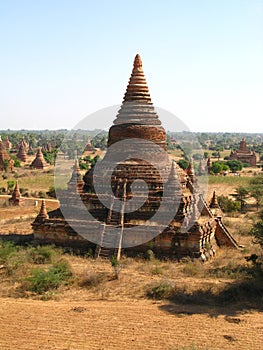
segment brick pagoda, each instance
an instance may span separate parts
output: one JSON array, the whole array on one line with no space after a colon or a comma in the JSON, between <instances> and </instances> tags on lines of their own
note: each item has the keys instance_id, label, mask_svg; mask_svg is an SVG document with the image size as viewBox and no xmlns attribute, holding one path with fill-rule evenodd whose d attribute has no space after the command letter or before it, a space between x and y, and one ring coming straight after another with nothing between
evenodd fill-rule
<instances>
[{"instance_id":1,"label":"brick pagoda","mask_svg":"<svg viewBox=\"0 0 263 350\"><path fill-rule=\"evenodd\" d=\"M42 147L38 147L38 148L35 158L30 165L31 168L38 169L43 169L48 166L48 165L44 159L43 154L41 148Z\"/></svg>"},{"instance_id":2,"label":"brick pagoda","mask_svg":"<svg viewBox=\"0 0 263 350\"><path fill-rule=\"evenodd\" d=\"M243 162L241 163L246 163L250 165L252 167L256 167L257 159L255 152L248 149L246 143L245 139L242 139L240 143L239 149L234 151L231 151L230 156L230 160L237 160Z\"/></svg>"},{"instance_id":3,"label":"brick pagoda","mask_svg":"<svg viewBox=\"0 0 263 350\"><path fill-rule=\"evenodd\" d=\"M153 106L143 70L140 56L136 55L131 76L127 88L122 105L109 131L108 148L102 163L103 175L94 174L94 167L87 172L82 181L77 161L75 163L72 176L68 184L68 190L63 192L60 198L60 208L48 213L48 218L38 217L32 223L35 239L43 243L53 243L74 246L81 248L92 248L95 256L109 257L115 255L119 258L122 251L128 255L146 252L150 246L157 255L165 255L177 258L188 255L198 257L207 244L222 245L237 247L237 243L225 227L220 218L216 218L202 195L198 193L192 161L187 170L187 174L174 162L169 159L167 152L166 133ZM143 180L148 186L148 196L141 206L132 210L125 210L131 206L134 191L139 197L143 195L143 186L134 180ZM112 173L111 164L125 147L118 149L118 144L125 142L130 156L117 162ZM111 172L110 183L113 194L104 189L104 177ZM134 140L138 141L143 157L135 154L134 149L138 146ZM94 178L99 185L100 196L94 191ZM87 220L87 210L96 220ZM157 228L161 231L153 238L152 231ZM173 207L177 209L169 220L169 213ZM79 197L83 205L78 204ZM166 208L162 205L166 200ZM164 225L166 217L168 222ZM105 201L110 205L105 205Z\"/></svg>"}]
</instances>

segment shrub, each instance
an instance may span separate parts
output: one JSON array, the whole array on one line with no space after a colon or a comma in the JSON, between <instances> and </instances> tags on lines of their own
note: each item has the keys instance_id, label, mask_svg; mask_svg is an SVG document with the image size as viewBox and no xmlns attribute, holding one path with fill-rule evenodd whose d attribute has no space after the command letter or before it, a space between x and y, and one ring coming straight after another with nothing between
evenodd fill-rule
<instances>
[{"instance_id":1,"label":"shrub","mask_svg":"<svg viewBox=\"0 0 263 350\"><path fill-rule=\"evenodd\" d=\"M193 261L195 262L189 261L191 262L186 263L183 268L182 271L183 272L185 276L191 277L196 276L203 276L204 272L204 269L202 263L198 261Z\"/></svg>"},{"instance_id":2,"label":"shrub","mask_svg":"<svg viewBox=\"0 0 263 350\"><path fill-rule=\"evenodd\" d=\"M225 212L233 212L240 211L241 207L241 206L240 202L235 201L227 197L228 196L220 195L222 196L218 196L218 202L220 206L224 213Z\"/></svg>"},{"instance_id":3,"label":"shrub","mask_svg":"<svg viewBox=\"0 0 263 350\"><path fill-rule=\"evenodd\" d=\"M72 275L71 269L68 262L65 260L61 259L53 265L47 270L43 268L33 269L31 272L31 276L26 279L26 281L28 284L26 287L27 290L40 294L51 290L56 289L63 284L67 284Z\"/></svg>"},{"instance_id":4,"label":"shrub","mask_svg":"<svg viewBox=\"0 0 263 350\"><path fill-rule=\"evenodd\" d=\"M185 170L186 169L187 169L189 165L189 161L185 159L182 159L177 162L177 163L181 168Z\"/></svg>"},{"instance_id":5,"label":"shrub","mask_svg":"<svg viewBox=\"0 0 263 350\"><path fill-rule=\"evenodd\" d=\"M83 276L81 277L78 283L79 286L82 287L89 288L96 287L102 283L105 279L105 275L104 274L100 274L91 272L91 273L87 274L89 275Z\"/></svg>"},{"instance_id":6,"label":"shrub","mask_svg":"<svg viewBox=\"0 0 263 350\"><path fill-rule=\"evenodd\" d=\"M111 258L111 265L114 271L115 278L118 279L119 279L119 275L121 268L120 262L118 261L117 257L113 255Z\"/></svg>"},{"instance_id":7,"label":"shrub","mask_svg":"<svg viewBox=\"0 0 263 350\"><path fill-rule=\"evenodd\" d=\"M153 261L155 259L155 255L152 249L148 249L146 253L147 259L150 259L148 260Z\"/></svg>"},{"instance_id":8,"label":"shrub","mask_svg":"<svg viewBox=\"0 0 263 350\"><path fill-rule=\"evenodd\" d=\"M53 198L56 198L56 193L55 188L56 187L52 186L48 189L50 190L46 192L47 195Z\"/></svg>"},{"instance_id":9,"label":"shrub","mask_svg":"<svg viewBox=\"0 0 263 350\"><path fill-rule=\"evenodd\" d=\"M36 246L38 247L33 247L29 248L28 253L28 257L30 262L36 264L42 264L51 263L53 257L59 254L57 249L56 251L53 247L47 246Z\"/></svg>"},{"instance_id":10,"label":"shrub","mask_svg":"<svg viewBox=\"0 0 263 350\"><path fill-rule=\"evenodd\" d=\"M152 275L162 275L164 272L163 268L158 264L158 259L155 263L154 267L152 267L151 272Z\"/></svg>"},{"instance_id":11,"label":"shrub","mask_svg":"<svg viewBox=\"0 0 263 350\"><path fill-rule=\"evenodd\" d=\"M15 246L13 242L2 242L0 239L0 262L1 264L5 264L12 253L13 253L17 251L17 247Z\"/></svg>"},{"instance_id":12,"label":"shrub","mask_svg":"<svg viewBox=\"0 0 263 350\"><path fill-rule=\"evenodd\" d=\"M166 299L170 297L174 288L174 286L172 282L167 280L163 280L161 281L156 283L152 285L148 291L147 290L147 295L149 298L161 300L159 299Z\"/></svg>"},{"instance_id":13,"label":"shrub","mask_svg":"<svg viewBox=\"0 0 263 350\"><path fill-rule=\"evenodd\" d=\"M15 181L13 180L8 180L7 183L7 187L9 192L11 192L13 189L15 185Z\"/></svg>"}]
</instances>

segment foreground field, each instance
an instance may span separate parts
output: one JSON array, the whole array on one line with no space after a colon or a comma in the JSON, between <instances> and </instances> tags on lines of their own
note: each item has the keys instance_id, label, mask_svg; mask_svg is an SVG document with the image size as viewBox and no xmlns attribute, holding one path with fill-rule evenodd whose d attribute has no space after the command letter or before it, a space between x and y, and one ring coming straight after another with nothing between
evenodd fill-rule
<instances>
[{"instance_id":1,"label":"foreground field","mask_svg":"<svg viewBox=\"0 0 263 350\"><path fill-rule=\"evenodd\" d=\"M146 349L161 349L165 350L186 349L244 349L257 350L262 349L262 337L261 333L262 315L255 312L246 312L233 316L230 308L226 314L216 314L219 310L215 310L214 316L210 316L211 310L203 307L172 305L165 302L137 301L117 301L113 302L100 300L94 301L83 300L78 302L70 301L49 301L0 299L0 320L1 324L0 335L0 349L7 350L34 350L38 349L45 350L77 350Z\"/></svg>"},{"instance_id":2,"label":"foreground field","mask_svg":"<svg viewBox=\"0 0 263 350\"><path fill-rule=\"evenodd\" d=\"M42 349L73 350L150 349L179 350L228 349L251 349L258 350L262 348L262 310L260 304L253 301L260 296L254 293L246 300L247 287L232 295L233 303L229 301L229 293L226 295L221 292L232 287L246 276L253 283L250 275L254 265L243 258L251 251L240 251L225 249L218 251L217 257L204 264L198 261L177 262L140 259L122 258L119 279L115 278L113 269L109 261L101 259L96 260L57 252L58 256L53 256L53 261L67 260L73 275L68 284L63 284L58 288L39 293L30 291L25 284L25 278L35 269L48 269L51 263L40 263L38 255L32 255L32 248L28 247L6 257L2 253L2 261L6 261L0 268L0 350L29 350ZM164 287L168 285L172 287L172 298L164 298L161 293L150 298L149 291L154 291L154 286ZM39 263L32 263L32 257Z\"/></svg>"}]
</instances>

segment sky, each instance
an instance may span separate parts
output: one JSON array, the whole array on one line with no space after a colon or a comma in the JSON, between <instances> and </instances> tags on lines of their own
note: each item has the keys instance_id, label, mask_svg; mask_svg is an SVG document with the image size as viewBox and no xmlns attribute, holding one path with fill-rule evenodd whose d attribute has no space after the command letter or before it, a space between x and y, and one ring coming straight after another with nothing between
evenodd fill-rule
<instances>
[{"instance_id":1,"label":"sky","mask_svg":"<svg viewBox=\"0 0 263 350\"><path fill-rule=\"evenodd\" d=\"M177 117L192 131L263 132L263 0L142 0L138 1L100 0L40 0L36 1L0 0L0 129L72 129L84 118L101 110L121 103L131 73L134 56L138 53L142 56L144 70L154 105ZM176 131L176 123L172 116L166 126L168 130ZM99 112L96 119L90 118L90 130L99 126Z\"/></svg>"}]
</instances>

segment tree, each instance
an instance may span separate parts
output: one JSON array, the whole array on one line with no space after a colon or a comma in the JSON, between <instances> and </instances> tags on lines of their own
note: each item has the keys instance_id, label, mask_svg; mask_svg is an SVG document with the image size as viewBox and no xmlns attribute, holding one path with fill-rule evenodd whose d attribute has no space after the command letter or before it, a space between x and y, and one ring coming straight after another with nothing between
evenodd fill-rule
<instances>
[{"instance_id":1,"label":"tree","mask_svg":"<svg viewBox=\"0 0 263 350\"><path fill-rule=\"evenodd\" d=\"M208 159L209 155L209 152L205 151L204 154L204 158L207 159Z\"/></svg>"},{"instance_id":2,"label":"tree","mask_svg":"<svg viewBox=\"0 0 263 350\"><path fill-rule=\"evenodd\" d=\"M229 160L225 162L229 167L232 173L233 172L241 171L243 167L243 163L239 161L235 160Z\"/></svg>"},{"instance_id":3,"label":"tree","mask_svg":"<svg viewBox=\"0 0 263 350\"><path fill-rule=\"evenodd\" d=\"M255 236L254 242L261 245L262 248L263 246L263 220L259 220L256 224L255 223L250 233Z\"/></svg>"},{"instance_id":4,"label":"tree","mask_svg":"<svg viewBox=\"0 0 263 350\"><path fill-rule=\"evenodd\" d=\"M230 198L226 197L228 196L220 195L222 196L218 196L218 201L219 205L221 208L223 212L235 212L240 210L241 206L239 202L235 201Z\"/></svg>"},{"instance_id":5,"label":"tree","mask_svg":"<svg viewBox=\"0 0 263 350\"><path fill-rule=\"evenodd\" d=\"M196 154L192 154L194 155L192 156L194 160L199 160L203 159L203 156L199 153L194 153Z\"/></svg>"},{"instance_id":6,"label":"tree","mask_svg":"<svg viewBox=\"0 0 263 350\"><path fill-rule=\"evenodd\" d=\"M212 163L211 171L216 174L221 172L222 171L228 171L229 169L229 168L226 164L222 162L217 161Z\"/></svg>"},{"instance_id":7,"label":"tree","mask_svg":"<svg viewBox=\"0 0 263 350\"><path fill-rule=\"evenodd\" d=\"M259 175L254 178L253 177L250 181L249 191L251 196L256 200L257 208L258 209L262 204L263 206L263 175Z\"/></svg>"},{"instance_id":8,"label":"tree","mask_svg":"<svg viewBox=\"0 0 263 350\"><path fill-rule=\"evenodd\" d=\"M183 170L187 169L189 165L189 161L185 159L182 159L177 162L177 163Z\"/></svg>"},{"instance_id":9,"label":"tree","mask_svg":"<svg viewBox=\"0 0 263 350\"><path fill-rule=\"evenodd\" d=\"M240 204L241 208L241 212L243 210L246 204L246 200L248 197L249 192L245 187L241 186L239 186L235 191L237 192L234 194L232 194Z\"/></svg>"}]
</instances>

